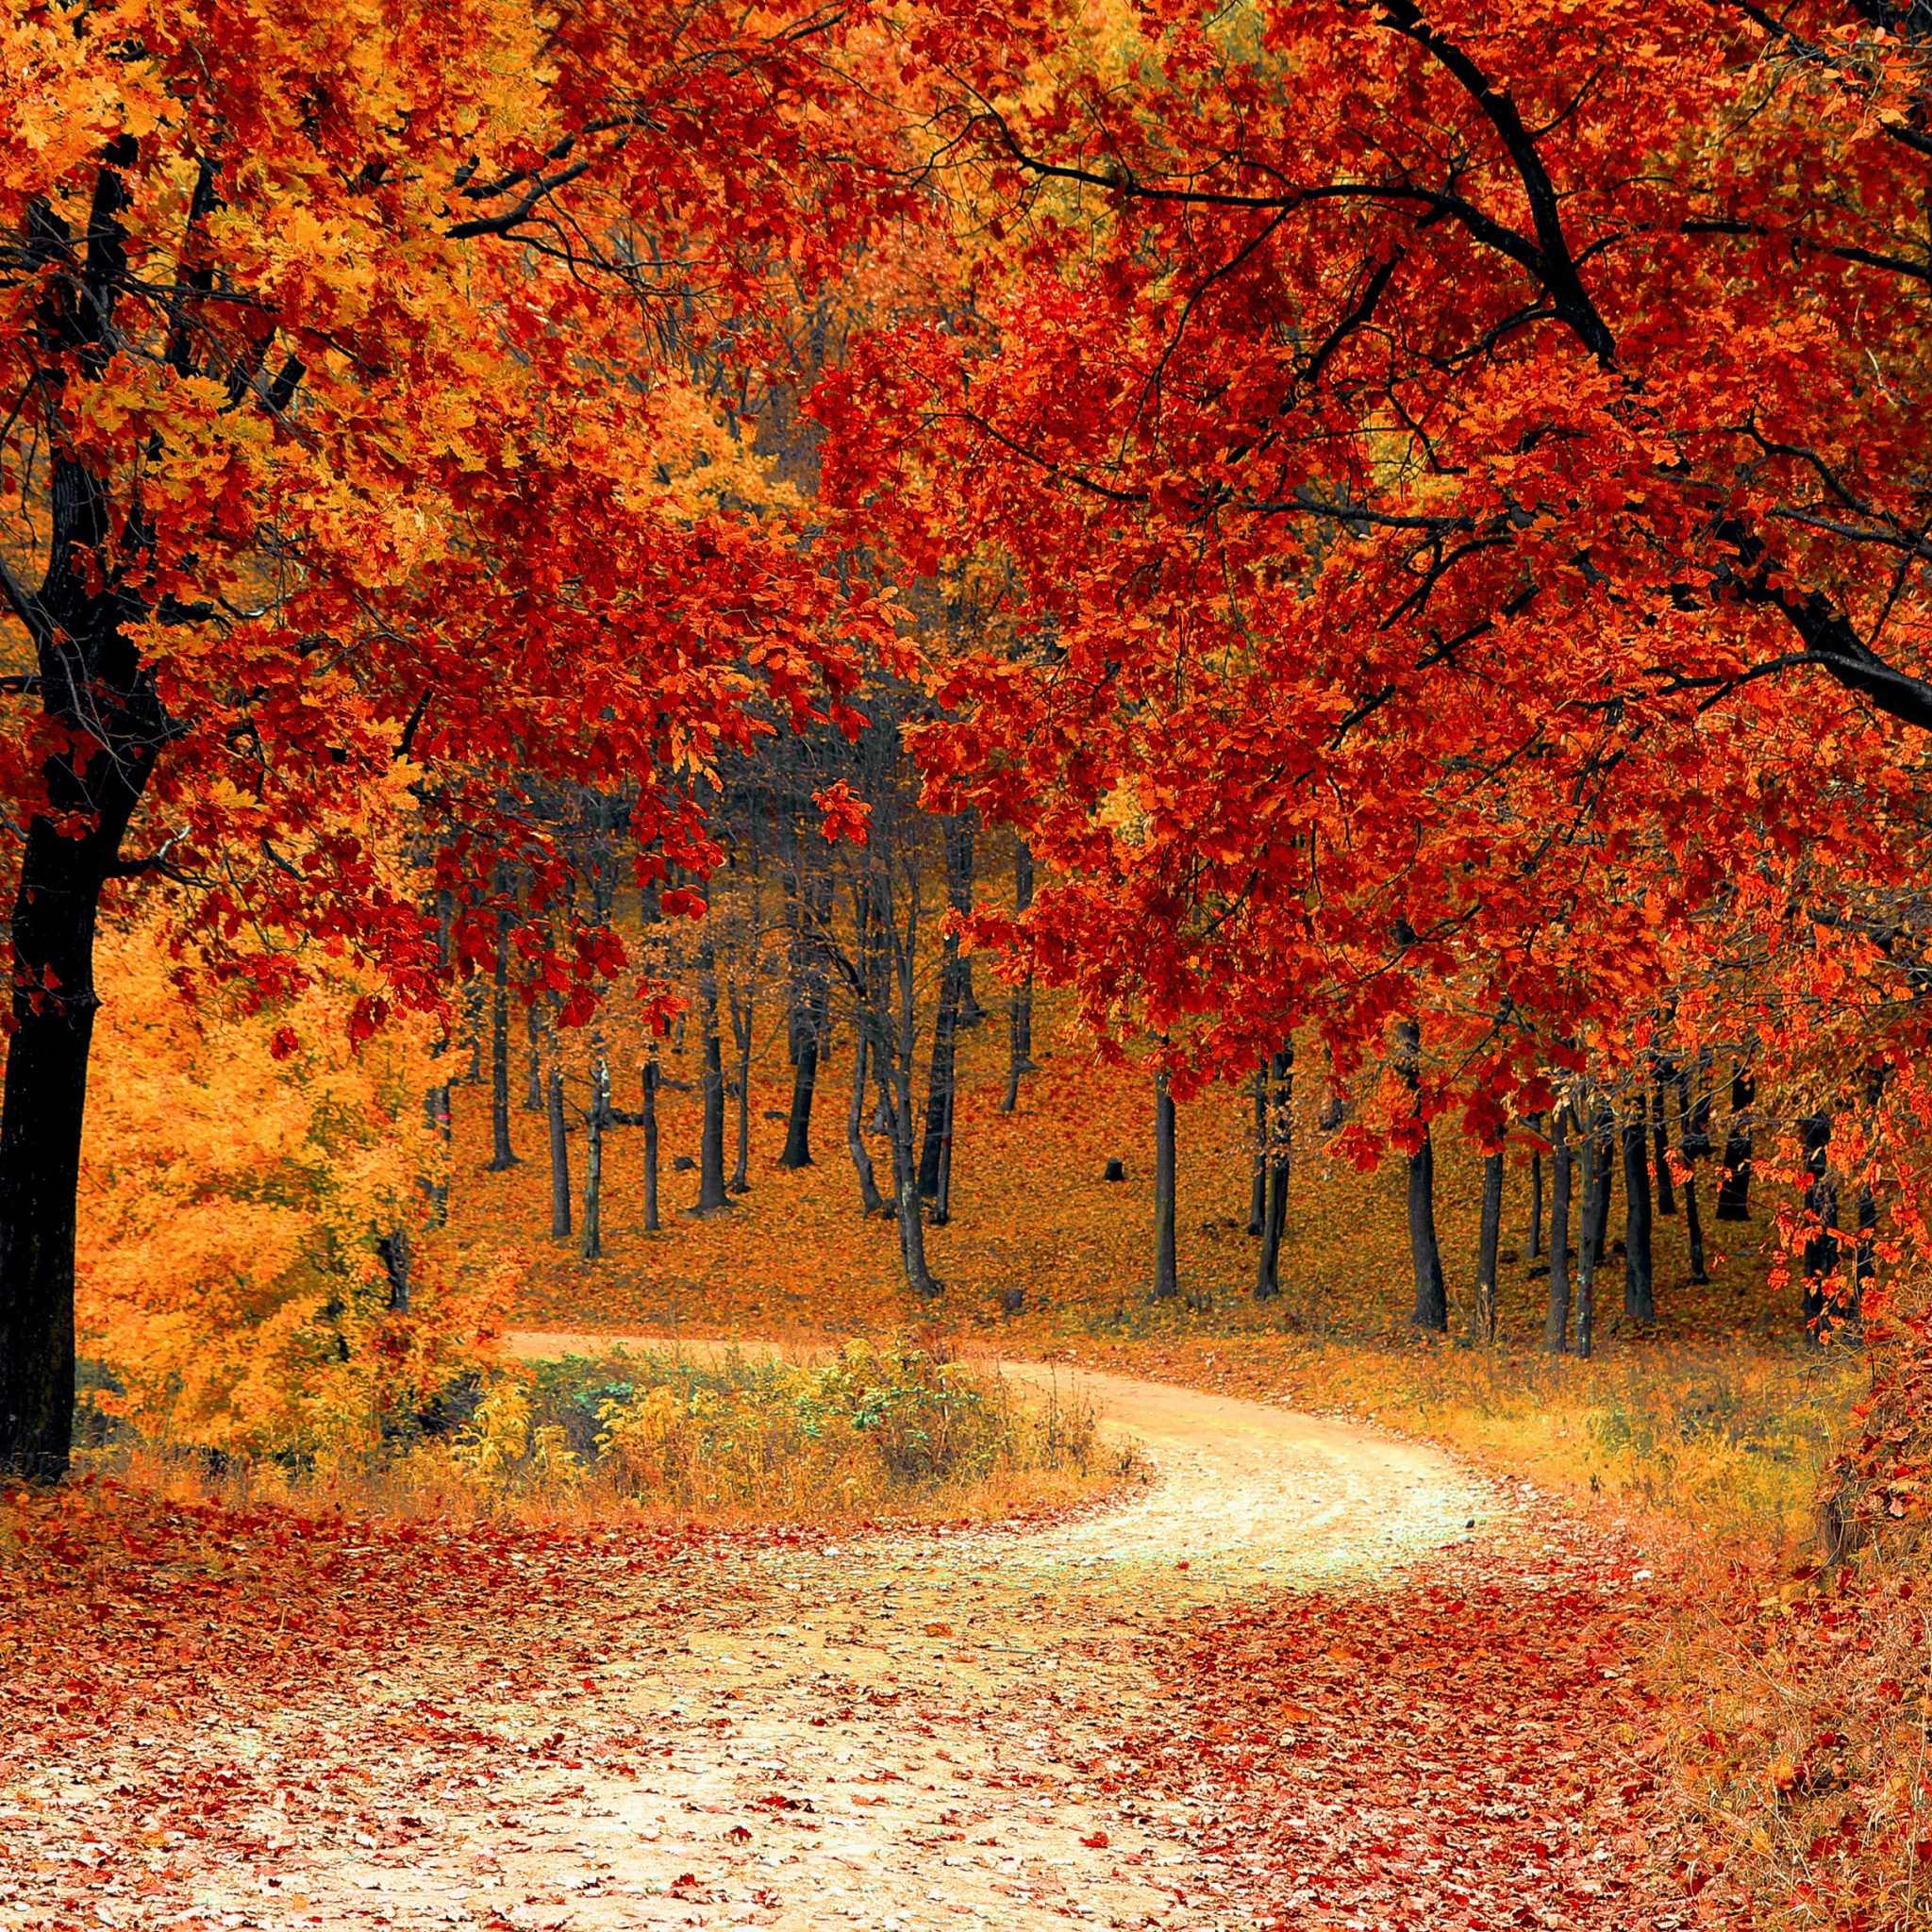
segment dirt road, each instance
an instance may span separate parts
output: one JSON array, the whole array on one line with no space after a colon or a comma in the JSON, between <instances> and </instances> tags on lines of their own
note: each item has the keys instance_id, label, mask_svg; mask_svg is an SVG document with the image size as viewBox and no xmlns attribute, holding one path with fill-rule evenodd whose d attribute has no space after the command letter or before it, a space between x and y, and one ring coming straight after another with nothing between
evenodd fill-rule
<instances>
[{"instance_id":1,"label":"dirt road","mask_svg":"<svg viewBox=\"0 0 1932 1932\"><path fill-rule=\"evenodd\" d=\"M268 1629L249 1654L274 1657L254 1679L180 1660L163 1688L91 1721L81 1706L12 1789L0 1785L0 1926L479 1925L488 1928L1047 1926L1453 1925L1497 1923L1635 1925L1616 1901L1645 1848L1625 1809L1645 1770L1590 1763L1598 1731L1567 1733L1622 1666L1593 1650L1526 1715L1514 1698L1526 1668L1577 1623L1553 1544L1515 1592L1517 1649L1476 1641L1460 1596L1503 1598L1483 1574L1503 1499L1440 1454L1267 1406L1110 1376L1084 1375L1113 1426L1136 1437L1158 1474L1143 1491L1058 1524L863 1537L703 1538L645 1547L629 1533L512 1541L371 1529L305 1559L363 1612L308 1670ZM263 1520L236 1518L221 1560L254 1574ZM1446 1544L1424 1574L1385 1597L1376 1579ZM1589 1606L1624 1601L1588 1552ZM1162 1675L1183 1653L1207 1657L1216 1677ZM1292 1644L1297 1698L1271 1689ZM522 1337L524 1354L555 1353L569 1338ZM1327 1620L1363 1607L1345 1641Z\"/></svg>"},{"instance_id":2,"label":"dirt road","mask_svg":"<svg viewBox=\"0 0 1932 1932\"><path fill-rule=\"evenodd\" d=\"M1158 1789L1104 1795L1109 1740L1154 1694L1141 1645L1149 1632L1242 1591L1358 1579L1458 1536L1480 1506L1465 1475L1442 1456L1259 1405L1110 1376L1081 1376L1113 1427L1138 1439L1158 1474L1141 1495L1051 1529L893 1536L771 1557L681 1629L603 1616L575 1633L599 1658L578 1696L471 1695L474 1721L536 1740L568 1716L578 1747L598 1728L644 1737L637 1775L610 1777L538 1757L494 1788L489 1816L438 1845L419 1840L408 1856L317 1857L301 1882L326 1922L373 1907L400 1925L455 1910L515 1924L929 1927L961 1924L1241 1926L1249 1918L1179 1838L1187 1805ZM583 1338L517 1337L526 1356L583 1347ZM1024 1382L1048 1372L1008 1366Z\"/></svg>"}]
</instances>

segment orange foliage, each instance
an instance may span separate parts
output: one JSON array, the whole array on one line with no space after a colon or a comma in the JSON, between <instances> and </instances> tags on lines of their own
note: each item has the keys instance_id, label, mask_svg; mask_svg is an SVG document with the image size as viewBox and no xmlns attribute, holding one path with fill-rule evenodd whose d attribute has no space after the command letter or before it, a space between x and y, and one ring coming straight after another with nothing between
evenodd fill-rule
<instances>
[{"instance_id":1,"label":"orange foliage","mask_svg":"<svg viewBox=\"0 0 1932 1932\"><path fill-rule=\"evenodd\" d=\"M84 1154L77 1314L81 1349L120 1385L100 1403L152 1436L234 1452L344 1453L371 1446L482 1361L499 1324L509 1272L486 1245L458 1263L434 1240L417 1239L404 1309L376 1247L378 1237L412 1224L441 1157L421 1100L434 1076L429 1026L402 1021L356 1045L347 1023L363 988L353 978L329 979L259 1012L218 1000L191 1010L175 992L173 963L151 923L102 936L100 952L108 996L98 1025L114 1074L95 1084Z\"/></svg>"}]
</instances>

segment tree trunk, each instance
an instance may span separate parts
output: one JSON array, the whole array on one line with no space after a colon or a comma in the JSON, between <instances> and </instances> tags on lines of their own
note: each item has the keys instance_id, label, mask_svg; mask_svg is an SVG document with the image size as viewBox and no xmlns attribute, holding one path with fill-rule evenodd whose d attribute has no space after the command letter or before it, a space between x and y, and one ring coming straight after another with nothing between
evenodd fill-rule
<instances>
[{"instance_id":1,"label":"tree trunk","mask_svg":"<svg viewBox=\"0 0 1932 1932\"><path fill-rule=\"evenodd\" d=\"M556 1239L568 1238L573 1232L564 1087L561 1070L553 1058L547 1079L547 1105L551 1177L552 1237Z\"/></svg>"},{"instance_id":2,"label":"tree trunk","mask_svg":"<svg viewBox=\"0 0 1932 1932\"><path fill-rule=\"evenodd\" d=\"M1695 1160L1708 1152L1708 1095L1700 1095L1693 1105L1690 1070L1685 1067L1677 1075L1680 1114L1679 1152L1687 1169L1683 1186L1690 1279L1695 1285L1708 1282L1704 1232L1697 1191Z\"/></svg>"},{"instance_id":3,"label":"tree trunk","mask_svg":"<svg viewBox=\"0 0 1932 1932\"><path fill-rule=\"evenodd\" d=\"M1247 1231L1250 1237L1261 1237L1264 1231L1268 1200L1269 1130L1269 1062L1264 1059L1255 1072L1253 1086L1254 1114L1255 1120L1250 1207Z\"/></svg>"},{"instance_id":4,"label":"tree trunk","mask_svg":"<svg viewBox=\"0 0 1932 1932\"><path fill-rule=\"evenodd\" d=\"M867 1218L883 1210L885 1204L877 1190L874 1164L863 1136L864 1101L868 1060L868 1045L864 1029L856 1027L855 1063L853 1082L846 1126L847 1145L861 1192L862 1213Z\"/></svg>"},{"instance_id":5,"label":"tree trunk","mask_svg":"<svg viewBox=\"0 0 1932 1932\"><path fill-rule=\"evenodd\" d=\"M601 1057L594 1064L591 1094L586 1121L586 1167L580 1247L580 1258L590 1260L601 1257L601 1191L603 1138L608 1111L608 1066Z\"/></svg>"},{"instance_id":6,"label":"tree trunk","mask_svg":"<svg viewBox=\"0 0 1932 1932\"><path fill-rule=\"evenodd\" d=\"M1545 1325L1545 1346L1549 1353L1561 1354L1567 1350L1570 1302L1569 1244L1574 1164L1567 1130L1568 1106L1560 1105L1554 1110L1551 1127L1552 1156L1552 1191L1550 1234L1550 1268Z\"/></svg>"},{"instance_id":7,"label":"tree trunk","mask_svg":"<svg viewBox=\"0 0 1932 1932\"><path fill-rule=\"evenodd\" d=\"M642 1070L641 1112L642 1119L644 1163L644 1229L651 1233L659 1232L659 1132L657 1107L657 1096L661 1077L655 1043Z\"/></svg>"},{"instance_id":8,"label":"tree trunk","mask_svg":"<svg viewBox=\"0 0 1932 1932\"><path fill-rule=\"evenodd\" d=\"M945 1136L955 1087L957 1036L959 1015L961 960L956 934L948 933L944 939L939 1003L935 1018L928 1083L924 1141L919 1167L919 1191L924 1198L937 1200Z\"/></svg>"},{"instance_id":9,"label":"tree trunk","mask_svg":"<svg viewBox=\"0 0 1932 1932\"><path fill-rule=\"evenodd\" d=\"M1022 1074L1036 1070L1031 1055L1031 1024L1034 977L1030 970L1011 991L1009 1015L1009 1062L1007 1088L998 1110L1008 1114L1016 1109ZM1031 906L1034 891L1034 866L1030 848L1024 839L1015 841L1015 914L1024 914Z\"/></svg>"},{"instance_id":10,"label":"tree trunk","mask_svg":"<svg viewBox=\"0 0 1932 1932\"><path fill-rule=\"evenodd\" d=\"M1426 1128L1422 1145L1407 1160L1407 1217L1415 1287L1414 1326L1443 1332L1447 1327L1446 1290L1433 1211L1433 1182L1434 1169L1432 1139Z\"/></svg>"},{"instance_id":11,"label":"tree trunk","mask_svg":"<svg viewBox=\"0 0 1932 1932\"><path fill-rule=\"evenodd\" d=\"M903 1264L908 1286L924 1299L932 1299L941 1292L941 1285L931 1274L924 1241L924 1223L918 1191L918 1159L912 1130L909 1041L907 1053L898 1057L891 1076L891 1097L888 1107L888 1131L894 1157L895 1197Z\"/></svg>"},{"instance_id":12,"label":"tree trunk","mask_svg":"<svg viewBox=\"0 0 1932 1932\"><path fill-rule=\"evenodd\" d=\"M1497 1269L1504 1181L1504 1155L1499 1151L1485 1158L1479 1241L1476 1318L1477 1338L1488 1344L1495 1341L1497 1324Z\"/></svg>"},{"instance_id":13,"label":"tree trunk","mask_svg":"<svg viewBox=\"0 0 1932 1932\"><path fill-rule=\"evenodd\" d=\"M1811 1115L1801 1123L1808 1181L1804 1205L1812 1224L1803 1249L1803 1318L1812 1341L1822 1340L1831 1311L1834 1281L1840 1259L1838 1191L1829 1169L1830 1115Z\"/></svg>"},{"instance_id":14,"label":"tree trunk","mask_svg":"<svg viewBox=\"0 0 1932 1932\"><path fill-rule=\"evenodd\" d=\"M1262 1091L1261 1117L1265 1167L1262 1210L1261 1242L1254 1294L1259 1300L1280 1296L1279 1260L1288 1210L1292 1146L1292 1084L1293 1052L1291 1043L1274 1056L1265 1073L1272 1076L1272 1092Z\"/></svg>"},{"instance_id":15,"label":"tree trunk","mask_svg":"<svg viewBox=\"0 0 1932 1932\"><path fill-rule=\"evenodd\" d=\"M532 1000L526 1008L526 1036L527 1051L526 1082L523 1107L525 1111L540 1113L546 1111L546 1100L542 1067L542 1024L537 1001Z\"/></svg>"},{"instance_id":16,"label":"tree trunk","mask_svg":"<svg viewBox=\"0 0 1932 1932\"><path fill-rule=\"evenodd\" d=\"M1749 1189L1752 1176L1753 1137L1749 1110L1755 1100L1755 1079L1741 1067L1735 1072L1732 1083L1732 1120L1724 1146L1716 1213L1719 1221L1740 1222L1749 1220Z\"/></svg>"},{"instance_id":17,"label":"tree trunk","mask_svg":"<svg viewBox=\"0 0 1932 1932\"><path fill-rule=\"evenodd\" d=\"M1653 1133L1656 1182L1656 1213L1670 1217L1675 1213L1674 1183L1669 1158L1669 1135L1666 1092L1670 1081L1667 1072L1659 1072L1653 1097Z\"/></svg>"},{"instance_id":18,"label":"tree trunk","mask_svg":"<svg viewBox=\"0 0 1932 1932\"><path fill-rule=\"evenodd\" d=\"M693 1211L700 1216L729 1207L724 1166L724 1083L718 1019L718 990L713 947L707 941L700 959L700 1004L703 1033L702 1119L700 1152L700 1196Z\"/></svg>"},{"instance_id":19,"label":"tree trunk","mask_svg":"<svg viewBox=\"0 0 1932 1932\"><path fill-rule=\"evenodd\" d=\"M1655 1321L1652 1203L1649 1168L1650 1131L1648 1095L1640 1088L1630 1116L1624 1121L1622 1133L1626 1220L1624 1290L1625 1318L1647 1324Z\"/></svg>"},{"instance_id":20,"label":"tree trunk","mask_svg":"<svg viewBox=\"0 0 1932 1932\"><path fill-rule=\"evenodd\" d=\"M1541 1257L1543 1250L1544 1174L1541 1150L1540 1146L1532 1150L1530 1169L1531 1184L1531 1211L1526 1256L1531 1261ZM1542 1132L1542 1115L1538 1113L1528 1117L1528 1124L1539 1137Z\"/></svg>"},{"instance_id":21,"label":"tree trunk","mask_svg":"<svg viewBox=\"0 0 1932 1932\"><path fill-rule=\"evenodd\" d=\"M739 1058L737 1087L738 1111L736 1158L727 1191L741 1195L749 1191L748 1170L750 1105L749 1083L754 1041L755 1002L751 989L747 986L741 1011L735 990L732 996L732 1023ZM814 1066L816 1061L816 1039L814 1035Z\"/></svg>"},{"instance_id":22,"label":"tree trunk","mask_svg":"<svg viewBox=\"0 0 1932 1932\"><path fill-rule=\"evenodd\" d=\"M963 815L945 821L944 839L949 904L954 911L962 918L971 912L974 876L975 827L972 815ZM969 1029L981 1024L986 1016L974 994L972 956L956 949L956 1026Z\"/></svg>"},{"instance_id":23,"label":"tree trunk","mask_svg":"<svg viewBox=\"0 0 1932 1932\"><path fill-rule=\"evenodd\" d=\"M508 936L511 921L508 910L498 913L491 1015L492 1157L487 1171L502 1172L519 1163L509 1137Z\"/></svg>"},{"instance_id":24,"label":"tree trunk","mask_svg":"<svg viewBox=\"0 0 1932 1932\"><path fill-rule=\"evenodd\" d=\"M1421 1146L1407 1160L1407 1208L1415 1290L1413 1325L1441 1332L1447 1327L1446 1292L1433 1210L1433 1147L1429 1129L1424 1123ZM1398 1074L1413 1093L1419 1089L1421 1031L1419 1022L1410 1019L1397 1024L1395 1064Z\"/></svg>"},{"instance_id":25,"label":"tree trunk","mask_svg":"<svg viewBox=\"0 0 1932 1932\"><path fill-rule=\"evenodd\" d=\"M824 955L825 928L830 919L832 885L830 878L797 879L788 914L796 923L792 1005L788 1023L794 1076L785 1141L777 1164L794 1170L812 1165L809 1134L827 1010L827 990Z\"/></svg>"},{"instance_id":26,"label":"tree trunk","mask_svg":"<svg viewBox=\"0 0 1932 1932\"><path fill-rule=\"evenodd\" d=\"M1176 1239L1176 1173L1175 1111L1168 1074L1163 1070L1156 1074L1155 1139L1156 1167L1155 1214L1156 1218L1156 1254L1153 1299L1160 1302L1178 1294Z\"/></svg>"},{"instance_id":27,"label":"tree trunk","mask_svg":"<svg viewBox=\"0 0 1932 1932\"><path fill-rule=\"evenodd\" d=\"M1592 1115L1585 1144L1586 1181L1576 1318L1575 1355L1588 1359L1593 1353L1595 1287L1606 1247L1614 1151L1612 1141L1613 1118L1601 1103Z\"/></svg>"}]
</instances>

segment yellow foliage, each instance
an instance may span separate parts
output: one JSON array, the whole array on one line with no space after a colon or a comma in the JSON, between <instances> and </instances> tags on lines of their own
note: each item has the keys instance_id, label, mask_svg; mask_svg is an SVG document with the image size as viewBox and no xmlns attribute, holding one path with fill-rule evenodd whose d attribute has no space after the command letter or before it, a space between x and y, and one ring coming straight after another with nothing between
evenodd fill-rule
<instances>
[{"instance_id":1,"label":"yellow foliage","mask_svg":"<svg viewBox=\"0 0 1932 1932\"><path fill-rule=\"evenodd\" d=\"M347 1455L377 1448L489 1354L511 1271L483 1247L453 1270L439 1241L417 1231L438 1152L422 1100L434 1076L427 1025L401 1020L358 1049L346 1023L361 986L332 980L256 1014L214 999L194 1008L182 1004L156 926L102 934L99 974L104 991L80 1191L77 1307L80 1352L111 1378L97 1404L148 1436L240 1454ZM408 1306L401 1307L376 1243L402 1229L410 1241Z\"/></svg>"}]
</instances>

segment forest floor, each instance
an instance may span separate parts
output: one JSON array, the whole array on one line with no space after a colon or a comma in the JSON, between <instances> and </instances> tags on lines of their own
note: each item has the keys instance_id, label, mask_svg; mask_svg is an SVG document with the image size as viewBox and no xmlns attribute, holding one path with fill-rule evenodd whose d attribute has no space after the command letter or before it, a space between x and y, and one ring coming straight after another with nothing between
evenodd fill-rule
<instances>
[{"instance_id":1,"label":"forest floor","mask_svg":"<svg viewBox=\"0 0 1932 1932\"><path fill-rule=\"evenodd\" d=\"M1674 1927L1696 1914L1671 1873L1676 1847L1658 1719L1634 1672L1672 1588L1614 1535L1418 1444L1235 1398L1096 1375L1092 1391L1150 1458L1154 1480L1046 1524L865 1533L443 1526L169 1505L104 1484L0 1501L0 1926L727 1926L1262 1927Z\"/></svg>"}]
</instances>

